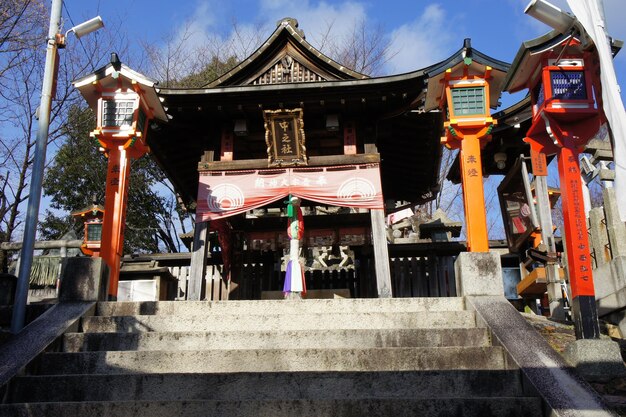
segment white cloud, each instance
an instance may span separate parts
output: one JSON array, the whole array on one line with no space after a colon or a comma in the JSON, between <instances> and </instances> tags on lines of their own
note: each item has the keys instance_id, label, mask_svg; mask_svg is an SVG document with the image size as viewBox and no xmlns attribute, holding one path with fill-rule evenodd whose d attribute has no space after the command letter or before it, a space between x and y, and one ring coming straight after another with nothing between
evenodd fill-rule
<instances>
[{"instance_id":1,"label":"white cloud","mask_svg":"<svg viewBox=\"0 0 626 417\"><path fill-rule=\"evenodd\" d=\"M211 2L206 1L204 2L200 2L190 18L189 18L178 28L174 37L175 43L179 43L184 41L186 48L192 50L202 45L206 41L207 35L211 32L216 21L215 10Z\"/></svg>"},{"instance_id":2,"label":"white cloud","mask_svg":"<svg viewBox=\"0 0 626 417\"><path fill-rule=\"evenodd\" d=\"M260 4L261 8L260 13L264 18L271 22L275 22L285 17L293 17L298 20L299 28L304 31L308 41L319 48L325 33L331 28L329 36L337 39L341 39L348 36L356 24L367 19L366 7L363 3L348 1L332 4L323 1L315 2L304 0L297 2L282 0L261 0Z\"/></svg>"},{"instance_id":3,"label":"white cloud","mask_svg":"<svg viewBox=\"0 0 626 417\"><path fill-rule=\"evenodd\" d=\"M392 32L393 50L398 52L389 62L389 73L399 73L411 71L425 67L446 58L451 53L455 46L460 47L461 43L456 36L451 36L449 28L450 23L445 11L439 4L432 4L425 9L421 16L412 22L401 26Z\"/></svg>"},{"instance_id":4,"label":"white cloud","mask_svg":"<svg viewBox=\"0 0 626 417\"><path fill-rule=\"evenodd\" d=\"M349 35L356 23L367 18L365 5L353 1L331 4L324 1L314 1L304 0L298 3L285 0L258 0L256 21L236 21L232 14L232 10L224 3L217 0L200 0L192 14L178 26L173 35L173 44L183 44L187 51L197 51L208 43L213 45L213 49L220 49L217 44L228 45L233 48L240 59L247 57L275 30L275 23L285 17L293 17L298 20L300 29L304 30L307 40L319 48L325 34L339 40Z\"/></svg>"}]
</instances>

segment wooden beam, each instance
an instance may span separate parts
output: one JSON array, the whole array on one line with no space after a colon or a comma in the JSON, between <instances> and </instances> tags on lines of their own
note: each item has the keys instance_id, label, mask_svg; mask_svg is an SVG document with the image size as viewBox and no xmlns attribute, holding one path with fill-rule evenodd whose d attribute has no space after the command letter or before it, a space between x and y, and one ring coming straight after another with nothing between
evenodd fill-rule
<instances>
[{"instance_id":1,"label":"wooden beam","mask_svg":"<svg viewBox=\"0 0 626 417\"><path fill-rule=\"evenodd\" d=\"M71 248L80 248L84 242L81 240L55 240L53 241L39 241L35 242L34 249L48 249ZM14 251L22 249L23 242L0 242L0 250Z\"/></svg>"},{"instance_id":2,"label":"wooden beam","mask_svg":"<svg viewBox=\"0 0 626 417\"><path fill-rule=\"evenodd\" d=\"M332 166L357 164L380 163L380 155L376 153L365 153L367 154L343 155L317 156L312 156L308 158L308 165L302 167ZM198 171L219 171L238 170L269 169L267 159L252 159L250 160L218 161L211 162L201 161L198 165ZM275 166L273 169L277 169Z\"/></svg>"},{"instance_id":3,"label":"wooden beam","mask_svg":"<svg viewBox=\"0 0 626 417\"><path fill-rule=\"evenodd\" d=\"M370 209L374 251L375 269L376 273L377 293L379 298L388 298L392 297L389 257L387 242L387 238L385 226L385 215L383 209Z\"/></svg>"},{"instance_id":4,"label":"wooden beam","mask_svg":"<svg viewBox=\"0 0 626 417\"><path fill-rule=\"evenodd\" d=\"M190 268L190 272L186 300L197 301L202 300L204 287L203 282L206 272L207 259L209 244L208 240L209 222L204 222L200 223L196 223L194 229L194 238L191 257Z\"/></svg>"}]
</instances>

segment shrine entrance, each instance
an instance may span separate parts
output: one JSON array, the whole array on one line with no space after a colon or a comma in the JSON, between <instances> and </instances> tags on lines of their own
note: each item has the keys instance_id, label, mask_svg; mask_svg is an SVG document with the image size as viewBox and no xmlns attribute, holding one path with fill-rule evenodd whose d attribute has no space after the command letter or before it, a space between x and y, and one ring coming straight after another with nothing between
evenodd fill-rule
<instances>
[{"instance_id":1,"label":"shrine entrance","mask_svg":"<svg viewBox=\"0 0 626 417\"><path fill-rule=\"evenodd\" d=\"M376 273L376 263L371 235L371 220L369 210L332 206L320 206L308 201L303 201L303 214L305 229L301 252L307 293L303 298L367 298L378 297ZM286 229L288 223L285 206L281 203L266 206L252 210L247 214L231 217L229 230L232 235L230 281L228 286L221 280L224 271L223 258L217 231L210 239L210 247L202 298L216 300L247 300L284 298L284 285L289 254L289 241ZM422 230L422 236L430 239L418 239L419 243L407 244L388 244L391 288L394 297L435 297L456 295L454 268L453 264L458 254L466 249L462 242L434 239ZM454 227L460 229L459 223L454 223ZM180 296L186 296L184 289Z\"/></svg>"},{"instance_id":2,"label":"shrine entrance","mask_svg":"<svg viewBox=\"0 0 626 417\"><path fill-rule=\"evenodd\" d=\"M376 239L372 239L372 223L383 215L384 208L379 163L310 167L278 167L269 169L242 171L219 171L201 170L195 221L206 222L217 230L222 266L221 278L229 287L228 292L243 298L279 298L281 293L290 291L290 275L295 266L298 276L302 276L302 285L296 280L298 290L303 296L325 298L367 296L367 286L357 280L357 265L367 265L374 254L367 250L373 246L388 259L386 236L378 234ZM388 274L377 283L382 290L391 293ZM294 208L290 201L297 201Z\"/></svg>"}]
</instances>

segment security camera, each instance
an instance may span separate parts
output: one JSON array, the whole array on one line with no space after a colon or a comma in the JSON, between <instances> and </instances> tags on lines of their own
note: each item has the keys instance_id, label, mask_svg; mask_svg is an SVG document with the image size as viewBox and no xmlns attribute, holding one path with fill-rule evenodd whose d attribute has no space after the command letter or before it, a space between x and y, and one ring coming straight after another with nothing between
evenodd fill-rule
<instances>
[{"instance_id":1,"label":"security camera","mask_svg":"<svg viewBox=\"0 0 626 417\"><path fill-rule=\"evenodd\" d=\"M527 14L544 23L563 34L569 34L577 21L575 17L569 13L563 11L557 7L545 0L532 0L523 13Z\"/></svg>"}]
</instances>

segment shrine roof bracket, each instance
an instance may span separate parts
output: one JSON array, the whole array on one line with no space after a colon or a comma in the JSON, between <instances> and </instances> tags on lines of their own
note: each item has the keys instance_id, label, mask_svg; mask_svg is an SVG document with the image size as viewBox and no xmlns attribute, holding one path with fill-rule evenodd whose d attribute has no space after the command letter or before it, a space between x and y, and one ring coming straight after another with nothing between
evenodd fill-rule
<instances>
[{"instance_id":1,"label":"shrine roof bracket","mask_svg":"<svg viewBox=\"0 0 626 417\"><path fill-rule=\"evenodd\" d=\"M490 101L492 108L496 108L499 102L499 98L503 90L504 80L511 64L495 59L475 49L471 45L471 39L466 38L462 47L447 59L422 70L428 79L428 90L426 96L424 107L424 111L430 111L439 107L444 87L443 81L449 69L452 76L460 75L463 71L467 71L472 74L483 74L487 72L488 67L491 68L490 93Z\"/></svg>"},{"instance_id":2,"label":"shrine roof bracket","mask_svg":"<svg viewBox=\"0 0 626 417\"><path fill-rule=\"evenodd\" d=\"M160 99L157 94L156 86L158 82L147 77L133 70L120 62L117 54L111 53L111 62L93 72L74 81L73 82L74 87L79 90L91 108L96 108L98 100L101 96L101 91L110 89L114 90L119 89L139 89L151 111L153 112L155 118L166 122L168 119Z\"/></svg>"}]
</instances>

